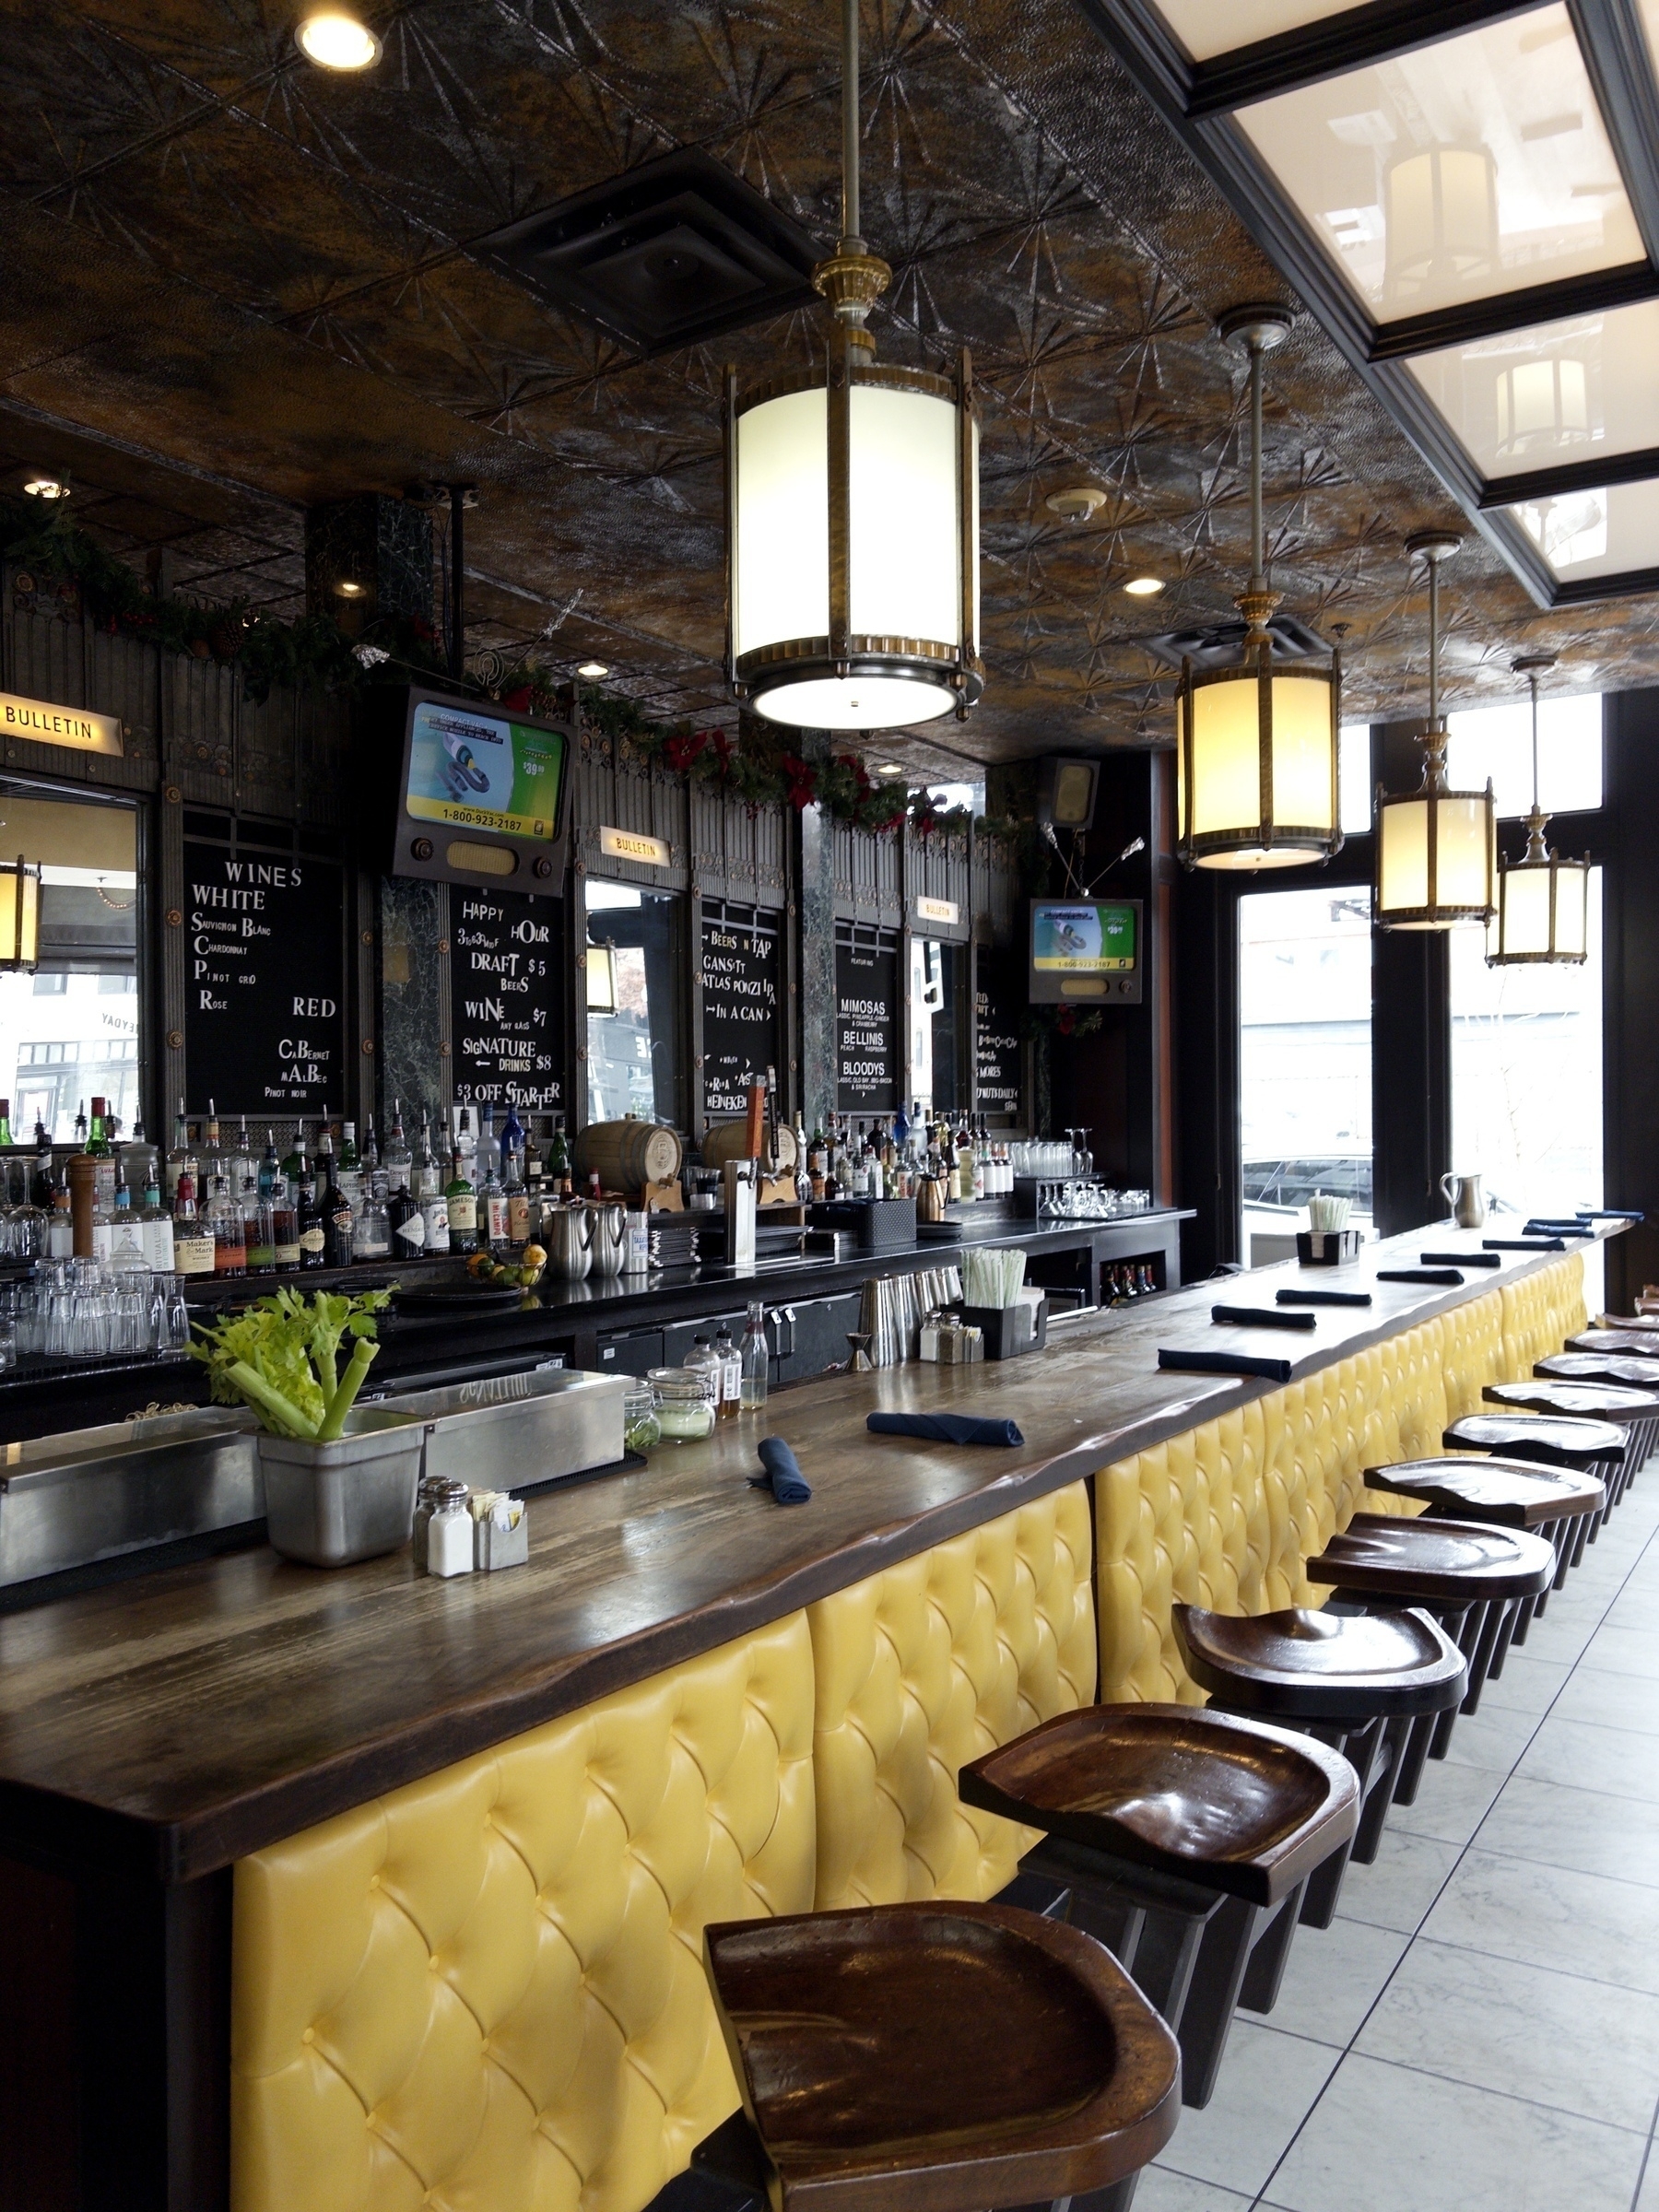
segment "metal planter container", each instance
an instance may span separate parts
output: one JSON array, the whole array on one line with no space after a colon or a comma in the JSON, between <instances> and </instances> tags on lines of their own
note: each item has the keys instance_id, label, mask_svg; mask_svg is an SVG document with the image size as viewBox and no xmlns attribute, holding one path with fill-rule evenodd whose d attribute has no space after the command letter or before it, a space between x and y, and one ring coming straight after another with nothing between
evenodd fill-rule
<instances>
[{"instance_id":1,"label":"metal planter container","mask_svg":"<svg viewBox=\"0 0 1659 2212\"><path fill-rule=\"evenodd\" d=\"M393 1551L410 1541L426 1433L418 1421L375 1407L348 1417L347 1434L329 1444L260 1433L257 1451L264 1477L269 1543L287 1558L315 1566L341 1566Z\"/></svg>"},{"instance_id":2,"label":"metal planter container","mask_svg":"<svg viewBox=\"0 0 1659 2212\"><path fill-rule=\"evenodd\" d=\"M524 1491L589 1469L614 1465L623 1458L626 1379L560 1369L543 1370L465 1382L441 1389L389 1396L377 1408L419 1423L425 1441L423 1474L431 1478L454 1477L472 1488Z\"/></svg>"}]
</instances>

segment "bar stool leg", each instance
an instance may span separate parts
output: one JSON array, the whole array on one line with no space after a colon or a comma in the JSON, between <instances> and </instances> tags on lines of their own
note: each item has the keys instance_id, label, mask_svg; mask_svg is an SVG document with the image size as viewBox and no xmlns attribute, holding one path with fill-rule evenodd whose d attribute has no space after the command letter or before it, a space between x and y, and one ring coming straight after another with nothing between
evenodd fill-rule
<instances>
[{"instance_id":1,"label":"bar stool leg","mask_svg":"<svg viewBox=\"0 0 1659 2212\"><path fill-rule=\"evenodd\" d=\"M1244 1974L1239 2000L1241 2008L1262 2014L1271 2013L1280 1990L1293 1936L1300 1919L1300 1910L1309 1883L1305 1882L1287 1896L1265 1928L1255 1936Z\"/></svg>"},{"instance_id":2,"label":"bar stool leg","mask_svg":"<svg viewBox=\"0 0 1659 2212\"><path fill-rule=\"evenodd\" d=\"M1213 2094L1229 2029L1245 1979L1262 1908L1229 1896L1205 1924L1177 2033L1182 2054L1183 2105L1202 2110ZM1294 1911L1287 1925L1294 1932Z\"/></svg>"}]
</instances>

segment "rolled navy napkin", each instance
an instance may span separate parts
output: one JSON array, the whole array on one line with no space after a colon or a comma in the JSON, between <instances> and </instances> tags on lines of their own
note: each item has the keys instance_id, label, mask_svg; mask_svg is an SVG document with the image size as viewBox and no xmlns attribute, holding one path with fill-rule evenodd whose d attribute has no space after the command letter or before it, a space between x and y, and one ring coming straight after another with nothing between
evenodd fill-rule
<instances>
[{"instance_id":1,"label":"rolled navy napkin","mask_svg":"<svg viewBox=\"0 0 1659 2212\"><path fill-rule=\"evenodd\" d=\"M956 1414L915 1414L876 1412L867 1416L867 1428L871 1432L907 1436L955 1443L1012 1447L1024 1443L1023 1434L1012 1419L982 1418Z\"/></svg>"},{"instance_id":2,"label":"rolled navy napkin","mask_svg":"<svg viewBox=\"0 0 1659 2212\"><path fill-rule=\"evenodd\" d=\"M775 1501L785 1505L808 1501L812 1495L811 1488L803 1476L791 1447L780 1437L766 1437L759 1441L758 1450L764 1472L749 1478L750 1487L770 1488Z\"/></svg>"}]
</instances>

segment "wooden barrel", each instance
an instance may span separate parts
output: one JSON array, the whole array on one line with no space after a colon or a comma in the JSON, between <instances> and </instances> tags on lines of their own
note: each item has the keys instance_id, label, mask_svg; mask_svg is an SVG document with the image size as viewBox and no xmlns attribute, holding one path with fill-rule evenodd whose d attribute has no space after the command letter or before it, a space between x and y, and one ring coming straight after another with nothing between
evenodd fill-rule
<instances>
[{"instance_id":1,"label":"wooden barrel","mask_svg":"<svg viewBox=\"0 0 1659 2212\"><path fill-rule=\"evenodd\" d=\"M604 1189L638 1192L649 1185L671 1180L678 1174L682 1154L680 1137L669 1127L637 1119L591 1124L577 1135L573 1147L576 1170L583 1184L591 1174L597 1173Z\"/></svg>"},{"instance_id":2,"label":"wooden barrel","mask_svg":"<svg viewBox=\"0 0 1659 2212\"><path fill-rule=\"evenodd\" d=\"M700 1147L700 1159L709 1167L721 1167L729 1161L747 1158L747 1117L736 1118L710 1124ZM780 1124L777 1133L781 1173L790 1171L796 1166L796 1147L794 1130L786 1124Z\"/></svg>"}]
</instances>

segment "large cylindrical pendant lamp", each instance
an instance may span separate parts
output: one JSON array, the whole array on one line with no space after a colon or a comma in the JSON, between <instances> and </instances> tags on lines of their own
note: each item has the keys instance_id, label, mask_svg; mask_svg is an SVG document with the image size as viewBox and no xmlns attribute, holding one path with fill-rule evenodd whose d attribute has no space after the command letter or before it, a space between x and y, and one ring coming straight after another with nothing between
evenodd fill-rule
<instances>
[{"instance_id":1,"label":"large cylindrical pendant lamp","mask_svg":"<svg viewBox=\"0 0 1659 2212\"><path fill-rule=\"evenodd\" d=\"M728 558L728 682L760 715L786 724L833 730L883 730L966 712L984 689L979 648L978 431L970 356L963 352L954 376L878 363L865 322L891 276L887 264L867 252L859 232L857 0L843 0L843 236L813 276L834 313L825 374L786 377L742 393L727 372L725 438Z\"/></svg>"},{"instance_id":2,"label":"large cylindrical pendant lamp","mask_svg":"<svg viewBox=\"0 0 1659 2212\"><path fill-rule=\"evenodd\" d=\"M1531 694L1533 807L1527 820L1528 841L1524 858L1513 862L1499 859L1497 913L1488 935L1488 965L1583 964L1587 958L1590 860L1561 860L1546 841L1549 817L1540 808L1538 753L1538 685L1540 675L1555 664L1553 654L1520 657L1513 665L1527 677Z\"/></svg>"},{"instance_id":3,"label":"large cylindrical pendant lamp","mask_svg":"<svg viewBox=\"0 0 1659 2212\"><path fill-rule=\"evenodd\" d=\"M1265 354L1283 340L1292 319L1282 308L1255 306L1233 311L1221 324L1222 335L1248 352L1251 383L1252 576L1236 602L1248 625L1239 663L1220 669L1195 669L1190 658L1183 661L1176 704L1179 856L1188 867L1255 871L1304 865L1329 857L1341 847L1338 772L1340 663L1335 653L1327 667L1275 666L1268 626L1279 598L1267 589L1262 510L1262 364Z\"/></svg>"},{"instance_id":4,"label":"large cylindrical pendant lamp","mask_svg":"<svg viewBox=\"0 0 1659 2212\"><path fill-rule=\"evenodd\" d=\"M1424 770L1420 788L1409 794L1388 794L1379 786L1376 808L1377 866L1373 900L1373 922L1382 929L1428 931L1490 922L1496 909L1496 810L1491 783L1482 792L1457 792L1448 787L1445 762L1448 735L1439 702L1439 564L1457 550L1460 539L1437 534L1412 540L1406 550L1428 563L1430 605L1430 716L1423 735Z\"/></svg>"}]
</instances>

